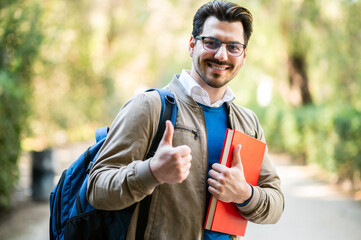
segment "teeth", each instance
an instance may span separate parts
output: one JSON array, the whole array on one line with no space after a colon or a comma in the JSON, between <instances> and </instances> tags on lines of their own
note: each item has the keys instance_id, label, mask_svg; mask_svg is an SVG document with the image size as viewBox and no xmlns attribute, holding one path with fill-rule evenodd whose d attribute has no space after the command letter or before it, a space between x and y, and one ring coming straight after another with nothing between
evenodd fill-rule
<instances>
[{"instance_id":1,"label":"teeth","mask_svg":"<svg viewBox=\"0 0 361 240\"><path fill-rule=\"evenodd\" d=\"M211 65L211 67L217 70L226 70L226 68L217 67L213 65Z\"/></svg>"}]
</instances>

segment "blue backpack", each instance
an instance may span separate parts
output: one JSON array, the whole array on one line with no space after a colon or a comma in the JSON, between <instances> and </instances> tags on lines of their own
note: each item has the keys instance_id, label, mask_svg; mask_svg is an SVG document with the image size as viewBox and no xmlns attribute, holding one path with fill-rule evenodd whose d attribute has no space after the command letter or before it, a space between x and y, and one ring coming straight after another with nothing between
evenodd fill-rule
<instances>
[{"instance_id":1,"label":"blue backpack","mask_svg":"<svg viewBox=\"0 0 361 240\"><path fill-rule=\"evenodd\" d=\"M92 166L103 143L105 142L109 128L104 127L96 130L96 143L87 149L68 169L64 170L60 179L50 195L50 240L67 239L102 239L121 240L125 239L129 223L137 203L123 210L109 211L94 209L87 200L86 196L88 177L88 173ZM155 153L164 133L166 120L171 120L174 126L176 121L177 109L175 99L172 93L165 89L149 89L148 91L156 91L160 94L162 104L160 120L158 129L146 158L152 157ZM146 226L151 196L149 196L140 201L140 211L138 219L136 234L136 239L144 239L144 234Z\"/></svg>"}]
</instances>

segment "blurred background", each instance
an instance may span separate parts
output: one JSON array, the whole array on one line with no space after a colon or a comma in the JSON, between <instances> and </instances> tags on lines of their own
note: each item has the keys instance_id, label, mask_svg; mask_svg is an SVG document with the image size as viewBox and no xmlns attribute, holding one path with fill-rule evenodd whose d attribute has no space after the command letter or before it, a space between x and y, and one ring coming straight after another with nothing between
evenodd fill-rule
<instances>
[{"instance_id":1,"label":"blurred background","mask_svg":"<svg viewBox=\"0 0 361 240\"><path fill-rule=\"evenodd\" d=\"M176 0L51 0L0 0L0 208L2 212L12 207L12 194L21 177L19 167L22 154L47 151L74 143L93 141L95 128L110 125L123 104L133 95L152 87L163 87L172 79L173 75L191 67L191 59L188 53L188 42L191 35L193 14L207 1ZM311 165L317 168L323 180L341 185L357 199L361 199L361 66L360 62L361 50L361 2L357 0L281 0L275 1L254 0L250 1L233 1L248 8L254 14L254 31L249 43L246 65L230 84L237 97L236 102L255 111L264 129L269 149L276 153L286 153L295 164ZM70 156L70 162L78 156Z\"/></svg>"}]
</instances>

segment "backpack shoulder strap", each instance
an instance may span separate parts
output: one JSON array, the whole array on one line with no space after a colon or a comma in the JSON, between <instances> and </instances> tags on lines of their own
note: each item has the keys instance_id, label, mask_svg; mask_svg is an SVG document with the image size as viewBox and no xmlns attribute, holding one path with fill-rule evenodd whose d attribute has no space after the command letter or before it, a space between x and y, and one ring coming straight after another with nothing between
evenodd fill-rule
<instances>
[{"instance_id":1,"label":"backpack shoulder strap","mask_svg":"<svg viewBox=\"0 0 361 240\"><path fill-rule=\"evenodd\" d=\"M172 121L174 127L177 115L177 110L176 101L174 96L169 90L165 89L150 89L146 91L157 91L160 95L162 107L160 119L158 126L158 129L154 138L149 152L148 153L146 158L153 157L163 136L164 131L166 126L165 122L168 120ZM150 204L151 202L151 195L149 195L142 200L141 200L139 208L139 213L137 222L136 235L136 240L143 240L148 220Z\"/></svg>"},{"instance_id":2,"label":"backpack shoulder strap","mask_svg":"<svg viewBox=\"0 0 361 240\"><path fill-rule=\"evenodd\" d=\"M153 140L149 151L146 157L147 158L153 157L163 136L166 126L166 121L169 120L172 122L173 126L175 125L177 113L177 107L174 95L169 90L165 89L150 89L146 92L153 91L157 91L159 94L161 99L161 103L162 107L161 106L160 120L159 122L157 131L155 136Z\"/></svg>"},{"instance_id":3,"label":"backpack shoulder strap","mask_svg":"<svg viewBox=\"0 0 361 240\"><path fill-rule=\"evenodd\" d=\"M96 142L99 142L100 141L107 136L109 129L109 128L110 127L107 126L103 127L96 129L95 138L96 138Z\"/></svg>"}]
</instances>

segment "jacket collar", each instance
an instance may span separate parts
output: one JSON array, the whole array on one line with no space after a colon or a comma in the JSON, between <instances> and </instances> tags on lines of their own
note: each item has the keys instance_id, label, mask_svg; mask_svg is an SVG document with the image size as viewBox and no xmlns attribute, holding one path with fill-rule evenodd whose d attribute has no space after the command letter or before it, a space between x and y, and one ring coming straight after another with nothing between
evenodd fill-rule
<instances>
[{"instance_id":1,"label":"jacket collar","mask_svg":"<svg viewBox=\"0 0 361 240\"><path fill-rule=\"evenodd\" d=\"M176 96L184 102L192 106L194 106L198 107L198 105L194 100L187 92L187 91L183 86L179 79L180 75L181 74L175 74L170 84L167 86L165 87L167 88L173 92ZM234 105L233 101L231 102L226 102L228 108L228 110L233 103Z\"/></svg>"},{"instance_id":2,"label":"jacket collar","mask_svg":"<svg viewBox=\"0 0 361 240\"><path fill-rule=\"evenodd\" d=\"M184 102L192 106L198 107L197 103L194 101L192 97L188 94L186 90L183 86L179 79L180 74L175 74L171 82L166 88L169 88L177 97L178 98Z\"/></svg>"}]
</instances>

